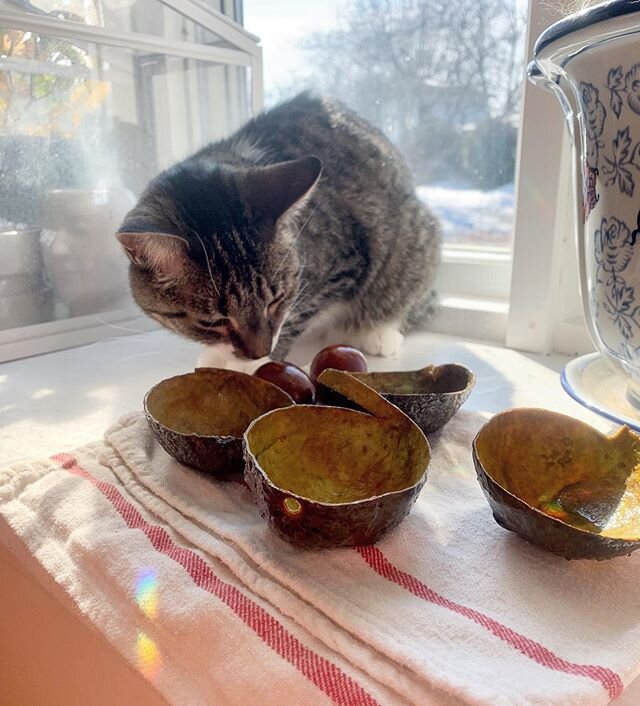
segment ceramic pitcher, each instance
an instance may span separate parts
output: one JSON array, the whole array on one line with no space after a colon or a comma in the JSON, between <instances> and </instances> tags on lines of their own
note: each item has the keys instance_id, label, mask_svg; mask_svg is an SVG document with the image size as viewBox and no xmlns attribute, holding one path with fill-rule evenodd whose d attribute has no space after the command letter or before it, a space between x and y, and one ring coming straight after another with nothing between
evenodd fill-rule
<instances>
[{"instance_id":1,"label":"ceramic pitcher","mask_svg":"<svg viewBox=\"0 0 640 706\"><path fill-rule=\"evenodd\" d=\"M630 400L640 406L640 4L636 1L614 0L565 18L550 27L538 38L529 70L530 79L554 91L559 99L573 143L577 233L582 302L590 335L596 347L627 383Z\"/></svg>"}]
</instances>

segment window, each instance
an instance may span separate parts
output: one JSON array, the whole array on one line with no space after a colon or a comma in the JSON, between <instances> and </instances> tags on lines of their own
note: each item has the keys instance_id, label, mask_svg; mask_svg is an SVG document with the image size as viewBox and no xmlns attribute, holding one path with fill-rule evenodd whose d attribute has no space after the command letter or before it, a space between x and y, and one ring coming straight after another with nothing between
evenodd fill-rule
<instances>
[{"instance_id":1,"label":"window","mask_svg":"<svg viewBox=\"0 0 640 706\"><path fill-rule=\"evenodd\" d=\"M571 226L568 140L553 97L524 82L524 63L538 34L561 15L556 5L533 0L463 0L325 0L308 4L290 0L199 0L0 0L0 234L3 258L0 267L0 361L156 326L132 306L126 282L126 266L111 234L148 179L164 167L210 141L230 133L255 112L308 87L339 97L384 131L404 153L414 173L418 193L440 218L444 233L443 260L437 285L442 295L444 312L431 328L448 333L492 339L530 350L578 350L588 346L578 304Z\"/></svg>"},{"instance_id":2,"label":"window","mask_svg":"<svg viewBox=\"0 0 640 706\"><path fill-rule=\"evenodd\" d=\"M511 250L513 241L514 181L521 88L524 76L525 3L519 0L334 0L317 3L301 3L290 0L244 0L244 12L247 29L260 36L264 52L265 101L268 106L307 88L337 97L377 126L398 146L413 170L418 192L443 223L444 248L438 287L446 295L503 300L502 315L506 317L506 300L509 291Z\"/></svg>"},{"instance_id":3,"label":"window","mask_svg":"<svg viewBox=\"0 0 640 706\"><path fill-rule=\"evenodd\" d=\"M150 326L145 317L131 323L137 312L129 296L126 262L113 233L145 185L158 171L209 142L231 133L261 107L260 51L253 36L215 10L189 0L136 0L99 0L95 2L39 0L33 3L0 0L0 239L2 250L0 269L0 351L3 360ZM230 13L236 6L228 2Z\"/></svg>"}]
</instances>

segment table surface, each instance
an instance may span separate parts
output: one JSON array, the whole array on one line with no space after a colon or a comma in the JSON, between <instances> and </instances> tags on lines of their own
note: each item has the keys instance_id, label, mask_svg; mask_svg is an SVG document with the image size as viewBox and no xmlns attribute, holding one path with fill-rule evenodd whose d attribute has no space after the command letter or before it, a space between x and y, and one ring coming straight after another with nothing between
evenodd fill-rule
<instances>
[{"instance_id":1,"label":"table surface","mask_svg":"<svg viewBox=\"0 0 640 706\"><path fill-rule=\"evenodd\" d=\"M0 365L0 466L31 457L52 455L97 439L119 415L140 407L145 392L160 379L193 370L199 347L164 331L108 339L91 345ZM0 670L0 702L5 706L46 705L55 706L131 704L151 706L167 703L83 618L63 590L53 582L6 525L0 520ZM426 333L411 334L397 359L370 359L371 370L414 369L429 363L459 362L476 372L477 386L464 407L492 413L516 406L543 407L580 417L606 432L614 425L575 403L561 388L558 374L567 360L566 356L538 356L496 346ZM615 704L630 706L640 703L640 679L636 680ZM310 349L300 348L291 357L298 364L309 363Z\"/></svg>"}]
</instances>

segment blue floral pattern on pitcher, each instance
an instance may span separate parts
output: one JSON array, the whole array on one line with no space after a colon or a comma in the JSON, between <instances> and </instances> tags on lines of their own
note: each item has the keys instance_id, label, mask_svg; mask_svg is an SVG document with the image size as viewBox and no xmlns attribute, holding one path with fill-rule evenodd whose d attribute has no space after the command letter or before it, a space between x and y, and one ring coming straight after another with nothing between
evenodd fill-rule
<instances>
[{"instance_id":1,"label":"blue floral pattern on pitcher","mask_svg":"<svg viewBox=\"0 0 640 706\"><path fill-rule=\"evenodd\" d=\"M592 211L603 204L600 198L604 189L614 189L624 198L633 199L640 176L640 135L633 134L632 129L637 129L640 112L640 62L628 68L620 65L608 69L603 88L591 82L580 81L579 94L584 113L585 148L583 168L584 218L586 224ZM635 267L630 267L640 231L640 211L638 211L637 224L629 223L613 215L601 214L595 224L588 223L591 233L595 269L590 284L589 297L598 333L607 347L624 361L637 363L640 358L640 296Z\"/></svg>"}]
</instances>

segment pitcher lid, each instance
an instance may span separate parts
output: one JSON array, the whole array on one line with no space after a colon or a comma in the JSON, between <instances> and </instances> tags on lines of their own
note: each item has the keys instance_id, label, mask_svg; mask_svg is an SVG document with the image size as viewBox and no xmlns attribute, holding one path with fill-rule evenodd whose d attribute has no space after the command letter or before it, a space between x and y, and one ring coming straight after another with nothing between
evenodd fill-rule
<instances>
[{"instance_id":1,"label":"pitcher lid","mask_svg":"<svg viewBox=\"0 0 640 706\"><path fill-rule=\"evenodd\" d=\"M640 10L640 0L611 0L594 6L568 16L554 23L541 33L534 46L534 57L538 55L540 51L553 42L572 33L586 28L597 23L632 13Z\"/></svg>"}]
</instances>

